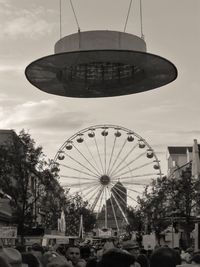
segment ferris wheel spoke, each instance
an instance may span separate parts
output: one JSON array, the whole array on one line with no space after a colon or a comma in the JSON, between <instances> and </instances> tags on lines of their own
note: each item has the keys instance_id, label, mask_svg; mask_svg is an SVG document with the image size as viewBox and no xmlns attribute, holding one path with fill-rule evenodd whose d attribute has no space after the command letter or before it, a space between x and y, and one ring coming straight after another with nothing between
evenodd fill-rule
<instances>
[{"instance_id":1,"label":"ferris wheel spoke","mask_svg":"<svg viewBox=\"0 0 200 267\"><path fill-rule=\"evenodd\" d=\"M107 174L109 174L111 162L112 160L115 147L117 137L115 136L112 148L111 155L109 161L107 172Z\"/></svg>"},{"instance_id":2,"label":"ferris wheel spoke","mask_svg":"<svg viewBox=\"0 0 200 267\"><path fill-rule=\"evenodd\" d=\"M73 146L78 152L87 162L87 164L88 162L90 166L95 169L96 172L96 169L93 165L84 155L73 143ZM96 174L95 172L95 175L98 177L97 173L98 174L98 170ZM93 173L90 169L88 170Z\"/></svg>"},{"instance_id":3,"label":"ferris wheel spoke","mask_svg":"<svg viewBox=\"0 0 200 267\"><path fill-rule=\"evenodd\" d=\"M104 194L104 192L103 190L100 198L100 201L98 211L96 215L96 220L97 220L101 211Z\"/></svg>"},{"instance_id":4,"label":"ferris wheel spoke","mask_svg":"<svg viewBox=\"0 0 200 267\"><path fill-rule=\"evenodd\" d=\"M94 137L95 144L97 151L99 160L101 165L102 171L104 174L104 170L101 157L99 150L99 148L97 142L96 137Z\"/></svg>"},{"instance_id":5,"label":"ferris wheel spoke","mask_svg":"<svg viewBox=\"0 0 200 267\"><path fill-rule=\"evenodd\" d=\"M88 194L89 196L92 191L93 193L95 189L99 187L99 183L98 185L94 184L96 185L92 185L89 187L87 186L86 188L82 188L81 190L83 197L87 197L88 199ZM84 195L83 193L84 190Z\"/></svg>"},{"instance_id":6,"label":"ferris wheel spoke","mask_svg":"<svg viewBox=\"0 0 200 267\"><path fill-rule=\"evenodd\" d=\"M122 146L117 155L110 169L110 170L109 174L110 176L113 171L113 169L116 163L119 158L119 157L123 150L127 142L127 138L122 145Z\"/></svg>"},{"instance_id":7,"label":"ferris wheel spoke","mask_svg":"<svg viewBox=\"0 0 200 267\"><path fill-rule=\"evenodd\" d=\"M105 228L109 227L108 226L108 218L107 205L107 199L106 188L104 185L104 189L105 201Z\"/></svg>"},{"instance_id":8,"label":"ferris wheel spoke","mask_svg":"<svg viewBox=\"0 0 200 267\"><path fill-rule=\"evenodd\" d=\"M119 231L119 227L116 215L113 203L112 198L110 191L109 190L110 196L109 200L110 199L111 206L113 213L114 218L117 230L118 233Z\"/></svg>"},{"instance_id":9,"label":"ferris wheel spoke","mask_svg":"<svg viewBox=\"0 0 200 267\"><path fill-rule=\"evenodd\" d=\"M112 188L113 194L114 192L123 203L126 209L127 203L118 192L117 193L118 188L113 188L115 187ZM119 191L120 191L120 190L119 189Z\"/></svg>"},{"instance_id":10,"label":"ferris wheel spoke","mask_svg":"<svg viewBox=\"0 0 200 267\"><path fill-rule=\"evenodd\" d=\"M112 181L118 181L120 178L120 182L122 180L133 179L141 177L143 178L144 177L153 176L156 174L154 173L146 173L148 174L133 175L124 177L118 176L116 176L112 177Z\"/></svg>"},{"instance_id":11,"label":"ferris wheel spoke","mask_svg":"<svg viewBox=\"0 0 200 267\"><path fill-rule=\"evenodd\" d=\"M133 163L137 161L139 159L147 153L145 152L143 152L140 154L132 160L130 162L126 163L126 165L119 169L117 170L116 168L115 172L112 172L111 176L113 176L119 173L123 170L125 169Z\"/></svg>"},{"instance_id":12,"label":"ferris wheel spoke","mask_svg":"<svg viewBox=\"0 0 200 267\"><path fill-rule=\"evenodd\" d=\"M92 204L91 209L93 212L100 198L104 188L103 187L102 185L97 188L101 187L100 188L100 189L96 196L96 197L93 203ZM96 192L95 193L96 195Z\"/></svg>"},{"instance_id":13,"label":"ferris wheel spoke","mask_svg":"<svg viewBox=\"0 0 200 267\"><path fill-rule=\"evenodd\" d=\"M119 173L118 175L122 176L130 172L132 172L143 168L147 166L152 164L154 162L148 162L139 166L129 170L123 173Z\"/></svg>"},{"instance_id":14,"label":"ferris wheel spoke","mask_svg":"<svg viewBox=\"0 0 200 267\"><path fill-rule=\"evenodd\" d=\"M149 185L145 183L131 182L123 182L124 185L132 185L143 186L147 186Z\"/></svg>"},{"instance_id":15,"label":"ferris wheel spoke","mask_svg":"<svg viewBox=\"0 0 200 267\"><path fill-rule=\"evenodd\" d=\"M66 156L70 158L70 159L78 164L82 167L84 168L93 174L93 175L98 177L97 173L93 172L92 170L87 167L82 163L68 154L66 152L65 154ZM91 166L91 163L90 164Z\"/></svg>"},{"instance_id":16,"label":"ferris wheel spoke","mask_svg":"<svg viewBox=\"0 0 200 267\"><path fill-rule=\"evenodd\" d=\"M81 180L79 179L83 180L87 180L94 181L96 180L96 178L92 179L93 178L82 177L74 176L60 175L61 178L65 178L74 179Z\"/></svg>"},{"instance_id":17,"label":"ferris wheel spoke","mask_svg":"<svg viewBox=\"0 0 200 267\"><path fill-rule=\"evenodd\" d=\"M128 226L129 223L127 218L119 203L115 197L115 196L112 192L111 190L111 198L113 195L113 198L119 209L124 219Z\"/></svg>"},{"instance_id":18,"label":"ferris wheel spoke","mask_svg":"<svg viewBox=\"0 0 200 267\"><path fill-rule=\"evenodd\" d=\"M101 172L98 165L94 155L93 154L91 150L87 144L86 140L84 143L91 157L91 160L92 158L96 166L96 170L101 177Z\"/></svg>"},{"instance_id":19,"label":"ferris wheel spoke","mask_svg":"<svg viewBox=\"0 0 200 267\"><path fill-rule=\"evenodd\" d=\"M61 166L68 169L73 170L79 173L82 173L86 175L90 176L94 178L94 175L90 174L92 173L85 172L80 169L74 168L65 164L60 164L60 166ZM98 179L98 176L97 177Z\"/></svg>"},{"instance_id":20,"label":"ferris wheel spoke","mask_svg":"<svg viewBox=\"0 0 200 267\"><path fill-rule=\"evenodd\" d=\"M95 190L95 189L98 185L95 184L94 186L94 184L90 186L87 185L82 188L81 192L83 197L87 198L88 194L89 194ZM80 192L80 187L79 190L73 193L75 194L79 194ZM84 195L83 193L84 190Z\"/></svg>"},{"instance_id":21,"label":"ferris wheel spoke","mask_svg":"<svg viewBox=\"0 0 200 267\"><path fill-rule=\"evenodd\" d=\"M124 158L120 160L119 164L115 167L110 175L112 176L118 169L125 161L133 151L137 148L138 144L134 145L136 146L132 146L134 147L128 152Z\"/></svg>"},{"instance_id":22,"label":"ferris wheel spoke","mask_svg":"<svg viewBox=\"0 0 200 267\"><path fill-rule=\"evenodd\" d=\"M104 173L106 174L107 167L106 166L107 162L106 157L106 148L107 150L106 143L106 135L104 135Z\"/></svg>"},{"instance_id":23,"label":"ferris wheel spoke","mask_svg":"<svg viewBox=\"0 0 200 267\"><path fill-rule=\"evenodd\" d=\"M118 191L119 191L130 199L137 203L138 203L136 199L135 199L126 193L118 187ZM115 185L111 183L113 186Z\"/></svg>"},{"instance_id":24,"label":"ferris wheel spoke","mask_svg":"<svg viewBox=\"0 0 200 267\"><path fill-rule=\"evenodd\" d=\"M143 194L142 193L136 190L128 188L128 190L139 194ZM120 187L123 188L123 186L119 184L117 184L117 187L120 188Z\"/></svg>"},{"instance_id":25,"label":"ferris wheel spoke","mask_svg":"<svg viewBox=\"0 0 200 267\"><path fill-rule=\"evenodd\" d=\"M78 187L79 186L80 188L80 184L82 186L92 185L93 184L97 184L97 182L89 182L85 183L81 182L83 183L76 183L75 185L75 183L64 185L62 186L74 187Z\"/></svg>"}]
</instances>

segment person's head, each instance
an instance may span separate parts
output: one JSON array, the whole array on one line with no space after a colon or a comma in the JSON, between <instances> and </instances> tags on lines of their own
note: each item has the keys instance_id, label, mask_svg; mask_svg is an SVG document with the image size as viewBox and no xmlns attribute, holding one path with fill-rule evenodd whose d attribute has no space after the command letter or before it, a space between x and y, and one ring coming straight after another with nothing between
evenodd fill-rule
<instances>
[{"instance_id":1,"label":"person's head","mask_svg":"<svg viewBox=\"0 0 200 267\"><path fill-rule=\"evenodd\" d=\"M11 248L1 248L0 251L0 257L2 260L3 261L9 265L7 266L14 267L22 267L22 258L21 254L17 249ZM5 263L4 265L6 266Z\"/></svg>"},{"instance_id":2,"label":"person's head","mask_svg":"<svg viewBox=\"0 0 200 267\"><path fill-rule=\"evenodd\" d=\"M122 267L120 266L126 267L130 267L134 265L135 261L135 257L127 252L120 249L115 248L109 250L102 255L102 257L96 266L99 267Z\"/></svg>"},{"instance_id":3,"label":"person's head","mask_svg":"<svg viewBox=\"0 0 200 267\"><path fill-rule=\"evenodd\" d=\"M174 247L173 249L179 254L181 254L181 251L179 247Z\"/></svg>"},{"instance_id":4,"label":"person's head","mask_svg":"<svg viewBox=\"0 0 200 267\"><path fill-rule=\"evenodd\" d=\"M11 267L11 266L7 261L7 260L0 256L0 266L3 267Z\"/></svg>"},{"instance_id":5,"label":"person's head","mask_svg":"<svg viewBox=\"0 0 200 267\"><path fill-rule=\"evenodd\" d=\"M176 267L176 265L180 264L180 255L174 250L168 247L163 247L156 249L152 254L150 258L150 267L161 267L159 266L166 267Z\"/></svg>"},{"instance_id":6,"label":"person's head","mask_svg":"<svg viewBox=\"0 0 200 267\"><path fill-rule=\"evenodd\" d=\"M22 262L28 264L29 267L39 267L40 265L39 261L36 256L35 257L32 253L28 252L29 253L22 253Z\"/></svg>"},{"instance_id":7,"label":"person's head","mask_svg":"<svg viewBox=\"0 0 200 267\"><path fill-rule=\"evenodd\" d=\"M65 249L65 245L63 244L61 244L57 246L56 249L55 249L58 254L65 256L66 250Z\"/></svg>"},{"instance_id":8,"label":"person's head","mask_svg":"<svg viewBox=\"0 0 200 267\"><path fill-rule=\"evenodd\" d=\"M66 258L71 261L72 261L73 264L75 264L79 261L80 257L80 251L79 247L75 246L69 246L66 250Z\"/></svg>"},{"instance_id":9,"label":"person's head","mask_svg":"<svg viewBox=\"0 0 200 267\"><path fill-rule=\"evenodd\" d=\"M92 260L91 258L88 262L87 260L86 267L96 267L97 265L97 261L94 257Z\"/></svg>"},{"instance_id":10,"label":"person's head","mask_svg":"<svg viewBox=\"0 0 200 267\"><path fill-rule=\"evenodd\" d=\"M200 253L198 253L194 254L194 255L191 259L191 263L194 264L200 264Z\"/></svg>"},{"instance_id":11,"label":"person's head","mask_svg":"<svg viewBox=\"0 0 200 267\"><path fill-rule=\"evenodd\" d=\"M149 267L149 262L147 256L144 254L139 254L139 256L137 258L137 262L139 263L141 267Z\"/></svg>"},{"instance_id":12,"label":"person's head","mask_svg":"<svg viewBox=\"0 0 200 267\"><path fill-rule=\"evenodd\" d=\"M131 254L132 255L136 257L136 259L140 252L140 249L138 244L131 240L124 242L123 246L122 246L124 250L125 250Z\"/></svg>"},{"instance_id":13,"label":"person's head","mask_svg":"<svg viewBox=\"0 0 200 267\"><path fill-rule=\"evenodd\" d=\"M42 256L44 252L44 248L39 244L38 243L34 243L31 248L31 253L39 259L40 262L42 260Z\"/></svg>"},{"instance_id":14,"label":"person's head","mask_svg":"<svg viewBox=\"0 0 200 267\"><path fill-rule=\"evenodd\" d=\"M89 246L84 246L86 247L82 247L81 246L80 251L81 258L86 260L87 261L90 257L91 253L90 248Z\"/></svg>"}]
</instances>

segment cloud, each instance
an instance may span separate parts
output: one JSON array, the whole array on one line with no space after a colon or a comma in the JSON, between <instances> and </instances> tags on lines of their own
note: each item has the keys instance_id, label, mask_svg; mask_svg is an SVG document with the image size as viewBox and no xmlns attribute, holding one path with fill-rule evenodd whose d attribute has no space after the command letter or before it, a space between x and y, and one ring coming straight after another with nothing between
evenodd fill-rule
<instances>
[{"instance_id":1,"label":"cloud","mask_svg":"<svg viewBox=\"0 0 200 267\"><path fill-rule=\"evenodd\" d=\"M27 9L16 7L10 4L4 2L0 2L1 7L0 12L1 16L5 18L1 22L0 31L1 29L1 38L10 37L14 39L19 36L26 38L36 39L46 35L52 32L55 26L55 23L51 22L50 17L53 13L51 9L46 9L43 7L39 7Z\"/></svg>"},{"instance_id":2,"label":"cloud","mask_svg":"<svg viewBox=\"0 0 200 267\"><path fill-rule=\"evenodd\" d=\"M0 64L0 72L15 72L19 73L20 72L21 74L22 70L24 73L24 70L27 64L25 62L24 64L22 63L18 64Z\"/></svg>"},{"instance_id":3,"label":"cloud","mask_svg":"<svg viewBox=\"0 0 200 267\"><path fill-rule=\"evenodd\" d=\"M1 127L6 128L15 128L20 129L18 128L33 129L40 129L44 131L54 131L55 129L59 131L63 129L73 129L80 128L83 123L83 118L87 116L80 110L75 112L65 108L67 106L57 105L56 101L50 100L42 100L38 102L30 101L26 102L20 105L15 106L11 109L12 108L7 109L6 107L2 108L1 109L0 119Z\"/></svg>"}]
</instances>

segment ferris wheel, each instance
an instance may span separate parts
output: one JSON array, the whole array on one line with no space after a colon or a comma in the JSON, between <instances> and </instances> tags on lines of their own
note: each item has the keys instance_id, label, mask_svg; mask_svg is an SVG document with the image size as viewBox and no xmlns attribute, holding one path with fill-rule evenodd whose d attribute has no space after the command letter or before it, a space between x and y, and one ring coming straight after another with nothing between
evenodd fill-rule
<instances>
[{"instance_id":1,"label":"ferris wheel","mask_svg":"<svg viewBox=\"0 0 200 267\"><path fill-rule=\"evenodd\" d=\"M54 163L59 170L60 182L63 187L69 189L72 194L79 193L83 199L87 201L89 207L96 215L99 227L104 228L115 228L118 230L123 224L128 225L128 220L126 214L126 209L128 205L133 206L137 204L137 196L143 193L145 187L149 184L151 180L162 176L160 163L152 147L147 143L145 139L133 131L123 127L114 125L96 125L84 129L76 133L65 141L58 151L55 156Z\"/></svg>"}]
</instances>

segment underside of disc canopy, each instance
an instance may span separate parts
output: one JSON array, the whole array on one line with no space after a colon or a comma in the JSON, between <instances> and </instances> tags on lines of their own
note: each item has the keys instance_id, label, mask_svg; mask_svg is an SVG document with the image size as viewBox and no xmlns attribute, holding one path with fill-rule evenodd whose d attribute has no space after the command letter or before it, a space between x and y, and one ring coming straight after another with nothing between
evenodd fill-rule
<instances>
[{"instance_id":1,"label":"underside of disc canopy","mask_svg":"<svg viewBox=\"0 0 200 267\"><path fill-rule=\"evenodd\" d=\"M146 91L160 87L169 83L176 79L177 75L177 69L171 62L159 56L151 54L146 52L146 45L145 41L137 36L123 32L111 31L89 31L85 32L79 32L65 37L59 40L55 45L55 54L39 59L33 62L26 68L25 73L28 80L35 86L41 90L48 93L62 96L88 98L117 96L122 95L127 95Z\"/></svg>"}]
</instances>

